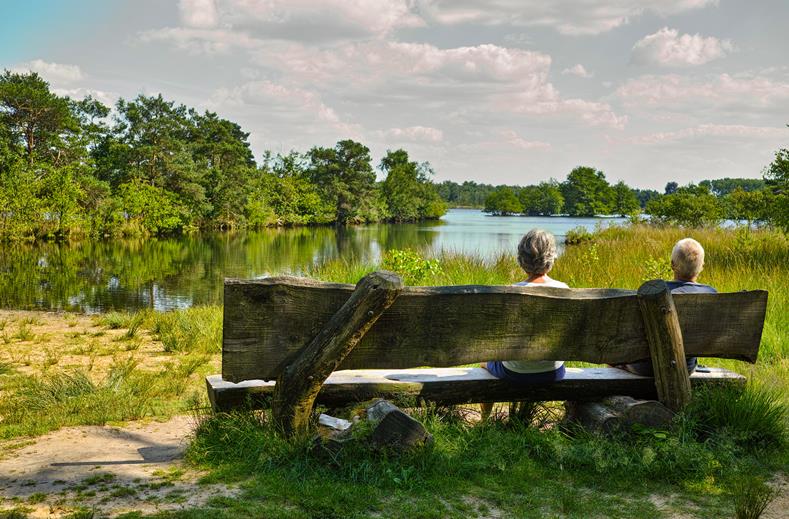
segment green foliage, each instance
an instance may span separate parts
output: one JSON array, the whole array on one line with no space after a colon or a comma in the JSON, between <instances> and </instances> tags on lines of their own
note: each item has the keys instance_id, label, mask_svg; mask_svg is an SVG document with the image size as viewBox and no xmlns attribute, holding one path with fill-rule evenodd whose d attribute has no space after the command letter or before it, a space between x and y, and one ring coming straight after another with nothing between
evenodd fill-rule
<instances>
[{"instance_id":1,"label":"green foliage","mask_svg":"<svg viewBox=\"0 0 789 519\"><path fill-rule=\"evenodd\" d=\"M562 212L564 205L564 198L561 192L559 185L556 181L552 180L548 182L543 182L535 186L527 186L520 190L519 198L522 205L522 212L528 215L541 215L545 216L558 214Z\"/></svg>"},{"instance_id":2,"label":"green foliage","mask_svg":"<svg viewBox=\"0 0 789 519\"><path fill-rule=\"evenodd\" d=\"M163 344L164 352L174 352L217 353L221 351L222 331L222 313L216 307L206 306L202 307L198 306L179 311L152 314L153 322L152 331Z\"/></svg>"},{"instance_id":3,"label":"green foliage","mask_svg":"<svg viewBox=\"0 0 789 519\"><path fill-rule=\"evenodd\" d=\"M640 204L635 192L621 180L611 188L611 198L610 209L611 213L624 217L636 214L640 209Z\"/></svg>"},{"instance_id":4,"label":"green foliage","mask_svg":"<svg viewBox=\"0 0 789 519\"><path fill-rule=\"evenodd\" d=\"M576 245L584 243L593 241L595 235L586 228L587 227L582 226L578 226L571 229L566 233L565 238L565 244L570 245Z\"/></svg>"},{"instance_id":5,"label":"green foliage","mask_svg":"<svg viewBox=\"0 0 789 519\"><path fill-rule=\"evenodd\" d=\"M438 218L446 212L446 205L439 196L430 179L433 173L428 163L419 164L410 160L406 151L400 149L395 151L388 151L386 156L381 161L380 169L386 173L386 178L381 185L381 193L387 206L388 216L391 220L399 222L416 221L428 218Z\"/></svg>"},{"instance_id":6,"label":"green foliage","mask_svg":"<svg viewBox=\"0 0 789 519\"><path fill-rule=\"evenodd\" d=\"M587 217L596 215L609 214L611 209L611 188L603 172L590 167L583 167L579 166L572 170L568 176L566 182L562 184L562 191L565 201L566 212L571 216Z\"/></svg>"},{"instance_id":7,"label":"green foliage","mask_svg":"<svg viewBox=\"0 0 789 519\"><path fill-rule=\"evenodd\" d=\"M703 188L692 185L684 188L680 188L674 192L653 200L647 204L646 212L657 222L686 227L704 227L718 225L724 216L724 209L720 200Z\"/></svg>"},{"instance_id":8,"label":"green foliage","mask_svg":"<svg viewBox=\"0 0 789 519\"><path fill-rule=\"evenodd\" d=\"M523 209L521 202L513 189L507 186L499 186L496 190L489 194L485 200L484 212L496 215L507 215L520 213Z\"/></svg>"},{"instance_id":9,"label":"green foliage","mask_svg":"<svg viewBox=\"0 0 789 519\"><path fill-rule=\"evenodd\" d=\"M764 481L764 479L756 476L748 475L739 477L730 488L734 505L736 519L758 519L766 509L769 504L778 496L778 490L773 488Z\"/></svg>"},{"instance_id":10,"label":"green foliage","mask_svg":"<svg viewBox=\"0 0 789 519\"><path fill-rule=\"evenodd\" d=\"M388 250L384 257L381 266L382 269L392 271L401 276L406 284L411 285L418 285L430 278L441 274L441 268L438 258L427 259L423 257L417 252L410 249L399 250L398 249Z\"/></svg>"},{"instance_id":11,"label":"green foliage","mask_svg":"<svg viewBox=\"0 0 789 519\"><path fill-rule=\"evenodd\" d=\"M694 391L693 399L685 414L688 419L695 434L701 439L712 438L718 441L731 442L742 450L760 451L772 449L780 449L786 446L789 432L787 428L789 417L786 404L776 392L751 384L744 389L728 387Z\"/></svg>"}]
</instances>

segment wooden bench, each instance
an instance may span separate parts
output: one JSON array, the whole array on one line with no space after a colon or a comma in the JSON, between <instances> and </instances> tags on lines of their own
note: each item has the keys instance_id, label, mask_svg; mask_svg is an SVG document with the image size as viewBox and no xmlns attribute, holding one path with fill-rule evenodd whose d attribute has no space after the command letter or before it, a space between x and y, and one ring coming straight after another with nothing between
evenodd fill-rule
<instances>
[{"instance_id":1,"label":"wooden bench","mask_svg":"<svg viewBox=\"0 0 789 519\"><path fill-rule=\"evenodd\" d=\"M610 289L567 289L496 286L407 287L392 273L380 272L369 275L356 286L291 277L276 277L247 281L226 279L224 297L222 375L207 376L208 395L214 410L225 411L239 407L272 407L277 420L289 434L303 429L314 402L334 407L379 396L399 402L429 401L441 404L538 400L588 400L616 394L660 401L676 411L688 402L691 385L745 383L743 376L721 368L700 368L688 378L684 356L738 359L753 363L757 358L766 309L767 291L757 291L717 294L671 294L663 281L646 282L638 291ZM561 360L605 364L629 362L652 357L655 377L639 377L614 368L568 368L566 378L554 383L519 386L495 378L482 368L456 367L491 360Z\"/></svg>"}]
</instances>

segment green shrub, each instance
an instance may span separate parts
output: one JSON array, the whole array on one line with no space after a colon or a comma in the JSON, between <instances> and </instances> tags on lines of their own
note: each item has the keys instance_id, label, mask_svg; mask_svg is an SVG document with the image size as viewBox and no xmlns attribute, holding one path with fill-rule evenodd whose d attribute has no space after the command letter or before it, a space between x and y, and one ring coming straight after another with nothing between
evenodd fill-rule
<instances>
[{"instance_id":1,"label":"green shrub","mask_svg":"<svg viewBox=\"0 0 789 519\"><path fill-rule=\"evenodd\" d=\"M582 243L589 242L594 240L594 234L585 227L581 226L576 227L571 229L566 233L565 238L565 245L577 245Z\"/></svg>"},{"instance_id":2,"label":"green shrub","mask_svg":"<svg viewBox=\"0 0 789 519\"><path fill-rule=\"evenodd\" d=\"M719 387L694 390L693 400L683 414L694 434L701 439L724 440L746 450L755 451L767 448L783 448L787 442L787 406L776 393L751 383L744 388L728 387Z\"/></svg>"},{"instance_id":3,"label":"green shrub","mask_svg":"<svg viewBox=\"0 0 789 519\"><path fill-rule=\"evenodd\" d=\"M384 270L389 270L394 272L401 276L406 284L411 285L417 285L423 282L430 277L439 275L441 272L441 266L438 259L427 259L412 249L392 249L387 252L384 257L381 266Z\"/></svg>"},{"instance_id":4,"label":"green shrub","mask_svg":"<svg viewBox=\"0 0 789 519\"><path fill-rule=\"evenodd\" d=\"M752 476L740 477L732 486L731 492L735 510L735 515L737 519L758 519L773 499L778 495L778 491L769 486L763 479Z\"/></svg>"},{"instance_id":5,"label":"green shrub","mask_svg":"<svg viewBox=\"0 0 789 519\"><path fill-rule=\"evenodd\" d=\"M127 328L133 317L130 313L111 311L100 316L98 320L99 325L103 326L110 329L114 329Z\"/></svg>"}]
</instances>

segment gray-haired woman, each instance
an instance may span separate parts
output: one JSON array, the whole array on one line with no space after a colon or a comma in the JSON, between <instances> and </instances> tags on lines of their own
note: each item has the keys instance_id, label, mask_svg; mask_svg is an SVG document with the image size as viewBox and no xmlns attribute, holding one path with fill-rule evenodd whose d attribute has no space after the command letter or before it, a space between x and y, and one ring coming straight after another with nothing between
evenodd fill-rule
<instances>
[{"instance_id":1,"label":"gray-haired woman","mask_svg":"<svg viewBox=\"0 0 789 519\"><path fill-rule=\"evenodd\" d=\"M565 283L549 278L548 273L552 268L557 255L556 243L553 235L541 229L532 229L519 242L517 258L520 266L528 275L527 280L514 284L520 286L570 288ZM564 361L528 361L506 360L504 361L490 361L482 365L496 377L516 383L526 384L545 383L562 379L565 373Z\"/></svg>"}]
</instances>

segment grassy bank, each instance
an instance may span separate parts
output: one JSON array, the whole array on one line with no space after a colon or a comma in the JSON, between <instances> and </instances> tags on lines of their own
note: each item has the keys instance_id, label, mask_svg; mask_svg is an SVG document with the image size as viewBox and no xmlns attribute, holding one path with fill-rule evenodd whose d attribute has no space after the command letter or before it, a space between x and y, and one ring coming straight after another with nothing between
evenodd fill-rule
<instances>
[{"instance_id":1,"label":"grassy bank","mask_svg":"<svg viewBox=\"0 0 789 519\"><path fill-rule=\"evenodd\" d=\"M700 240L707 250L707 266L700 280L723 291L768 288L770 296L759 362L754 366L739 362L709 360L749 375L753 382L744 394L716 391L695 395L693 406L668 430L633 430L613 439L557 428L552 418L526 423L503 418L483 425L468 422L462 409L425 409L416 411L436 440L431 448L404 456L389 456L354 447L338 456L281 441L272 432L265 413L204 417L189 451L190 462L208 471L207 481L240 482L244 490L240 498L215 498L204 508L176 514L180 517L234 517L246 515L273 517L544 517L659 517L679 513L700 517L732 516L736 508L766 489L763 481L784 481L788 461L786 407L789 403L789 240L781 234L724 230L687 231L635 227L606 229L567 248L551 275L575 287L615 287L636 289L644 280L669 276L668 255L675 240L688 235ZM206 405L203 375L220 370L221 307L205 307L169 313L112 313L97 317L0 311L0 440L38 434L64 425L97 424L143 418L162 418ZM492 261L446 253L432 259L403 251L388 255L381 266L334 261L315 268L310 275L321 279L353 283L370 271L384 267L400 272L409 284L508 284L524 278L512 255L504 255Z\"/></svg>"}]
</instances>

